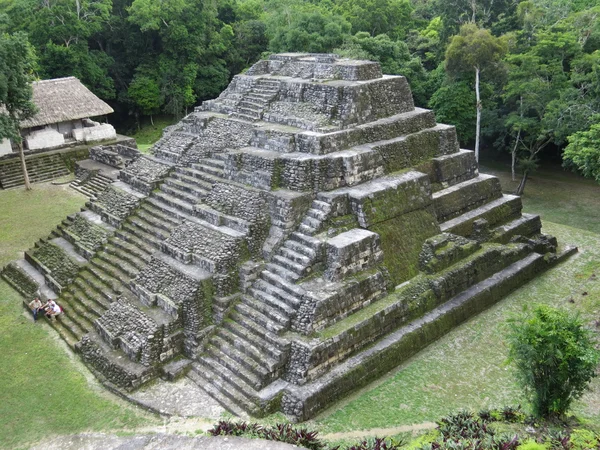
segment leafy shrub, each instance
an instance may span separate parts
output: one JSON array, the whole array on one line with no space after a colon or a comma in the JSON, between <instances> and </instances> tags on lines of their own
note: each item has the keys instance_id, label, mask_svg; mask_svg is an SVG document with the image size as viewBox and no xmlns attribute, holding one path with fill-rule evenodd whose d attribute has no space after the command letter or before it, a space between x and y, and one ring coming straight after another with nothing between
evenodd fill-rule
<instances>
[{"instance_id":1,"label":"leafy shrub","mask_svg":"<svg viewBox=\"0 0 600 450\"><path fill-rule=\"evenodd\" d=\"M527 441L517 447L517 450L546 450L549 448L548 447L533 440L527 440Z\"/></svg>"},{"instance_id":2,"label":"leafy shrub","mask_svg":"<svg viewBox=\"0 0 600 450\"><path fill-rule=\"evenodd\" d=\"M562 431L551 431L549 434L549 446L550 450L569 450L573 449L573 445L571 442L569 433Z\"/></svg>"},{"instance_id":3,"label":"leafy shrub","mask_svg":"<svg viewBox=\"0 0 600 450\"><path fill-rule=\"evenodd\" d=\"M596 449L600 448L600 436L592 431L590 430L579 429L575 429L571 434L570 439L572 446L571 448L574 450L583 450Z\"/></svg>"},{"instance_id":4,"label":"leafy shrub","mask_svg":"<svg viewBox=\"0 0 600 450\"><path fill-rule=\"evenodd\" d=\"M397 443L393 441L388 442L386 439L378 438L373 439L369 441L365 440L355 445L348 447L347 450L399 450L401 443Z\"/></svg>"},{"instance_id":5,"label":"leafy shrub","mask_svg":"<svg viewBox=\"0 0 600 450\"><path fill-rule=\"evenodd\" d=\"M245 436L287 443L311 450L318 450L325 449L326 445L318 439L316 431L309 431L305 428L297 429L290 424L278 424L274 427L264 427L254 423L223 421L219 421L208 433L214 436L221 436L225 435L232 436Z\"/></svg>"},{"instance_id":6,"label":"leafy shrub","mask_svg":"<svg viewBox=\"0 0 600 450\"><path fill-rule=\"evenodd\" d=\"M600 359L600 352L595 349L591 331L585 328L579 318L562 311L540 304L534 309L532 317L512 321L508 338L510 346L510 360L516 364L518 379L532 403L534 411L538 416L545 417L565 414L573 400L579 398L588 387L590 381L595 375L595 371Z\"/></svg>"}]
</instances>

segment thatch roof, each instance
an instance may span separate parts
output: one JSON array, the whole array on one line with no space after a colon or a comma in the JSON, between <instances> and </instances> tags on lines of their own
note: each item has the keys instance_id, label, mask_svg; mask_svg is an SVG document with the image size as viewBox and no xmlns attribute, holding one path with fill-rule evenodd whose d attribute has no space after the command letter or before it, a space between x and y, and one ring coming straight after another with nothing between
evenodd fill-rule
<instances>
[{"instance_id":1,"label":"thatch roof","mask_svg":"<svg viewBox=\"0 0 600 450\"><path fill-rule=\"evenodd\" d=\"M96 96L75 77L62 78L38 81L32 83L33 93L32 100L40 111L32 118L22 122L20 127L27 128L104 115L115 112L110 106Z\"/></svg>"}]
</instances>

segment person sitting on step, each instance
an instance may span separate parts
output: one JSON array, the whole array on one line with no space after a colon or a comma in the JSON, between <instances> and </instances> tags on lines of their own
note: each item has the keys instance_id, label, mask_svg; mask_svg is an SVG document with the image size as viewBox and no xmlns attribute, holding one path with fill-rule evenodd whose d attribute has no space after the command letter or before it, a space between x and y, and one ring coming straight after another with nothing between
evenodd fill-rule
<instances>
[{"instance_id":1,"label":"person sitting on step","mask_svg":"<svg viewBox=\"0 0 600 450\"><path fill-rule=\"evenodd\" d=\"M37 316L39 311L42 310L42 303L39 298L40 297L35 297L35 299L28 304L28 305L31 310L33 314L34 323L36 320L37 322Z\"/></svg>"},{"instance_id":2,"label":"person sitting on step","mask_svg":"<svg viewBox=\"0 0 600 450\"><path fill-rule=\"evenodd\" d=\"M51 318L59 315L62 311L61 307L52 299L49 299L47 303L44 306L45 314L48 319L52 319Z\"/></svg>"}]
</instances>

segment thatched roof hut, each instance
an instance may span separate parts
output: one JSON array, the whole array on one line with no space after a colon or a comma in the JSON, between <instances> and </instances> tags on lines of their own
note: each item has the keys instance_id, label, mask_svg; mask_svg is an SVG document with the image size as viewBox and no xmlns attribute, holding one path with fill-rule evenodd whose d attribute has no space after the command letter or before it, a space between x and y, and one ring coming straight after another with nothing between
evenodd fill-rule
<instances>
[{"instance_id":1,"label":"thatched roof hut","mask_svg":"<svg viewBox=\"0 0 600 450\"><path fill-rule=\"evenodd\" d=\"M62 78L37 81L32 84L33 92L32 100L39 110L35 116L21 123L21 128L29 128L99 116L109 114L115 111L110 106L95 95L88 89L75 77Z\"/></svg>"}]
</instances>

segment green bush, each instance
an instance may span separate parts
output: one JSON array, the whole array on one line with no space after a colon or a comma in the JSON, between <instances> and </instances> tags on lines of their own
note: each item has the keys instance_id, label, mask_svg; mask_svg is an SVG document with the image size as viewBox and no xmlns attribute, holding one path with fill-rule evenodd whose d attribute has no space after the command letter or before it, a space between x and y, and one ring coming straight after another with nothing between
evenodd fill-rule
<instances>
[{"instance_id":1,"label":"green bush","mask_svg":"<svg viewBox=\"0 0 600 450\"><path fill-rule=\"evenodd\" d=\"M527 440L526 442L522 444L517 447L517 450L547 450L548 448L547 446L538 443L533 440Z\"/></svg>"},{"instance_id":2,"label":"green bush","mask_svg":"<svg viewBox=\"0 0 600 450\"><path fill-rule=\"evenodd\" d=\"M535 414L542 417L560 416L568 410L573 400L581 397L593 377L600 358L600 352L596 349L591 331L585 328L578 317L547 306L539 305L534 309L532 317L524 317L510 322L510 331L508 337L510 348L509 359L516 364L518 379L527 396L530 398Z\"/></svg>"},{"instance_id":3,"label":"green bush","mask_svg":"<svg viewBox=\"0 0 600 450\"><path fill-rule=\"evenodd\" d=\"M590 430L576 429L572 431L570 436L570 440L573 450L586 450L599 448L600 444L600 438L597 434Z\"/></svg>"}]
</instances>

